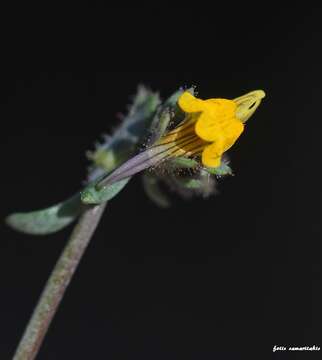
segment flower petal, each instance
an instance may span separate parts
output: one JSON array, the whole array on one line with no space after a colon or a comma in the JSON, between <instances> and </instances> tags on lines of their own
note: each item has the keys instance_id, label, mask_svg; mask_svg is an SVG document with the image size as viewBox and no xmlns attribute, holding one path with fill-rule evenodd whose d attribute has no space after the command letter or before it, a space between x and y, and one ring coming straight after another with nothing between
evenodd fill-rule
<instances>
[{"instance_id":1,"label":"flower petal","mask_svg":"<svg viewBox=\"0 0 322 360\"><path fill-rule=\"evenodd\" d=\"M202 163L207 167L217 167L220 165L221 161L221 155L223 154L224 150L224 143L225 139L223 138L210 145L206 146L202 153Z\"/></svg>"},{"instance_id":2,"label":"flower petal","mask_svg":"<svg viewBox=\"0 0 322 360\"><path fill-rule=\"evenodd\" d=\"M220 124L216 119L210 112L206 111L201 113L195 125L195 131L198 136L203 140L212 142L218 139L218 136L221 136L222 130Z\"/></svg>"},{"instance_id":3,"label":"flower petal","mask_svg":"<svg viewBox=\"0 0 322 360\"><path fill-rule=\"evenodd\" d=\"M220 166L221 158L222 154L230 148L236 141L244 130L244 126L241 122L234 118L228 125L223 128L225 129L220 129L214 133L216 137L213 141L215 142L205 147L202 154L202 162L205 166L210 167L215 167Z\"/></svg>"},{"instance_id":4,"label":"flower petal","mask_svg":"<svg viewBox=\"0 0 322 360\"><path fill-rule=\"evenodd\" d=\"M184 112L189 113L202 111L204 108L204 101L196 98L187 91L185 91L180 97L178 100L178 104L179 106Z\"/></svg>"},{"instance_id":5,"label":"flower petal","mask_svg":"<svg viewBox=\"0 0 322 360\"><path fill-rule=\"evenodd\" d=\"M237 121L236 116L235 118L236 105L233 101L225 99L210 99L203 102L204 104L204 111L200 115L197 121L195 129L196 133L204 140L209 141L216 141L226 127L230 125L231 122Z\"/></svg>"},{"instance_id":6,"label":"flower petal","mask_svg":"<svg viewBox=\"0 0 322 360\"><path fill-rule=\"evenodd\" d=\"M222 150L226 151L233 145L242 133L244 129L244 126L242 122L236 119L235 119L228 124L230 125L225 126L223 130L223 133L225 138L224 149Z\"/></svg>"},{"instance_id":7,"label":"flower petal","mask_svg":"<svg viewBox=\"0 0 322 360\"><path fill-rule=\"evenodd\" d=\"M207 148L203 151L202 156L202 162L204 166L211 168L215 168L220 166L221 162L221 157L211 157Z\"/></svg>"},{"instance_id":8,"label":"flower petal","mask_svg":"<svg viewBox=\"0 0 322 360\"><path fill-rule=\"evenodd\" d=\"M232 100L225 99L221 98L215 98L213 99L209 99L204 101L205 105L205 107L207 106L208 111L214 114L214 115L226 118L236 117L235 116L237 106L235 102Z\"/></svg>"},{"instance_id":9,"label":"flower petal","mask_svg":"<svg viewBox=\"0 0 322 360\"><path fill-rule=\"evenodd\" d=\"M261 90L256 90L237 98L233 100L236 103L237 107L236 112L236 116L241 122L245 122L251 117L258 107L265 96L265 92Z\"/></svg>"}]
</instances>

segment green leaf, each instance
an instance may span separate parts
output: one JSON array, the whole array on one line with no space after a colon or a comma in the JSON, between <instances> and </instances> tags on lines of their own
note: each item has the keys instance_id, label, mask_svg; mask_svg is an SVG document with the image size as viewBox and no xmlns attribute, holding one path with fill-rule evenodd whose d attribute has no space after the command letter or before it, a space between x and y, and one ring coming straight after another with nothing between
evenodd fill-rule
<instances>
[{"instance_id":1,"label":"green leaf","mask_svg":"<svg viewBox=\"0 0 322 360\"><path fill-rule=\"evenodd\" d=\"M99 204L110 200L118 194L125 186L131 178L125 178L101 189L97 189L96 184L101 180L94 181L84 189L81 193L81 201L85 204Z\"/></svg>"},{"instance_id":2,"label":"green leaf","mask_svg":"<svg viewBox=\"0 0 322 360\"><path fill-rule=\"evenodd\" d=\"M129 157L133 152L138 142L146 132L151 123L153 117L160 102L159 95L141 86L140 85L127 115L121 125L111 137L106 137L103 144L98 144L97 149L93 152L88 152L88 156L94 163L90 170L89 181L96 181L106 170L110 171L119 165ZM6 219L6 223L15 230L34 235L43 235L53 233L62 229L75 220L80 213L85 204L94 204L104 202L110 200L120 191L124 188L129 179L126 179L99 191L96 190L93 182L82 191L66 201L56 204L48 208L40 210L22 213L16 213L9 215Z\"/></svg>"},{"instance_id":3,"label":"green leaf","mask_svg":"<svg viewBox=\"0 0 322 360\"><path fill-rule=\"evenodd\" d=\"M16 213L9 215L6 219L6 223L13 229L27 234L38 235L43 235L50 234L62 229L74 221L80 213L82 209L82 205L79 194L77 194L65 201L57 204L45 209L30 212L20 213Z\"/></svg>"},{"instance_id":4,"label":"green leaf","mask_svg":"<svg viewBox=\"0 0 322 360\"><path fill-rule=\"evenodd\" d=\"M160 99L158 93L154 93L143 86L139 86L138 90L133 99L133 103L130 107L127 115L125 116L120 125L111 136L104 136L104 143L97 142L95 151L87 151L87 157L93 162L89 169L89 181L95 180L106 171L110 171L120 165L130 157L131 157L137 148L137 146L147 134L160 103Z\"/></svg>"},{"instance_id":5,"label":"green leaf","mask_svg":"<svg viewBox=\"0 0 322 360\"><path fill-rule=\"evenodd\" d=\"M171 205L170 201L168 197L161 189L159 185L159 182L157 178L148 173L146 173L142 176L143 186L146 194L150 199L153 202L158 206L162 208L169 208Z\"/></svg>"}]
</instances>

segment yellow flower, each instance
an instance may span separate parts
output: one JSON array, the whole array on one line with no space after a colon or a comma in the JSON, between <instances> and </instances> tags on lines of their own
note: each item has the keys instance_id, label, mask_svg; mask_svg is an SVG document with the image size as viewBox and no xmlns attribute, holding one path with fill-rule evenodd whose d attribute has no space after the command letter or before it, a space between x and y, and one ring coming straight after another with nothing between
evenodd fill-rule
<instances>
[{"instance_id":1,"label":"yellow flower","mask_svg":"<svg viewBox=\"0 0 322 360\"><path fill-rule=\"evenodd\" d=\"M174 129L166 134L152 146L128 160L110 174L108 174L101 179L96 186L102 188L129 177L150 167L158 166L162 162L172 158L181 156L186 157L196 157L200 156L202 164L206 167L215 168L220 166L222 154L233 145L244 130L244 124L251 116L255 111L265 96L264 90L257 90L232 100L218 98L214 99L202 100L195 97L188 92L184 92L178 99L178 105L186 114L185 120Z\"/></svg>"},{"instance_id":2,"label":"yellow flower","mask_svg":"<svg viewBox=\"0 0 322 360\"><path fill-rule=\"evenodd\" d=\"M202 164L207 167L218 167L221 162L221 156L226 151L234 144L244 130L244 124L256 110L265 95L264 91L260 90L256 90L233 100L219 98L204 100L199 99L195 97L188 92L184 92L178 100L178 105L186 114L185 121L176 128L161 138L156 145L164 149L169 157L185 156L189 157L194 156L201 156Z\"/></svg>"}]
</instances>

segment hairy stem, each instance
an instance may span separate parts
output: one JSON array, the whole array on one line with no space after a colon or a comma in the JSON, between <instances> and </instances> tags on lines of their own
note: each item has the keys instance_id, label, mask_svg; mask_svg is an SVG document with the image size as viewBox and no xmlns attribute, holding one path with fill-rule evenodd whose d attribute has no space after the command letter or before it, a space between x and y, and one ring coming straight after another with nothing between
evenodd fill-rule
<instances>
[{"instance_id":1,"label":"hairy stem","mask_svg":"<svg viewBox=\"0 0 322 360\"><path fill-rule=\"evenodd\" d=\"M13 360L30 360L35 359L52 320L61 301L67 287L70 282L77 267L87 247L104 211L106 204L90 207L84 211L74 229L68 241L49 278L28 324L14 356Z\"/></svg>"}]
</instances>

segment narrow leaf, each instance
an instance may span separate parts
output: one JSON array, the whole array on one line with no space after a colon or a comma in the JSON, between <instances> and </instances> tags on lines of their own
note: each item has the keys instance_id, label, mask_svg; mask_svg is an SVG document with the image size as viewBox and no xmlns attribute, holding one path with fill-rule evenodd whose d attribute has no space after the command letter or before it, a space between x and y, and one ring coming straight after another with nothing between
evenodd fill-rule
<instances>
[{"instance_id":1,"label":"narrow leaf","mask_svg":"<svg viewBox=\"0 0 322 360\"><path fill-rule=\"evenodd\" d=\"M82 205L79 194L77 194L65 201L54 205L48 208L40 210L22 213L16 213L9 215L6 219L6 223L13 229L27 234L38 235L44 235L52 233L62 229L74 221L80 213L82 208Z\"/></svg>"}]
</instances>

